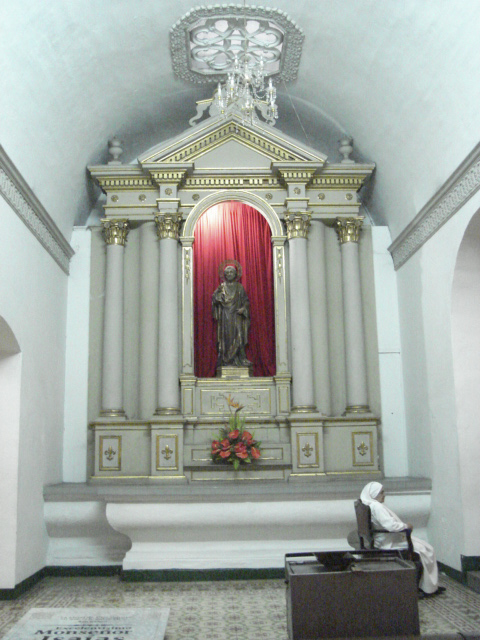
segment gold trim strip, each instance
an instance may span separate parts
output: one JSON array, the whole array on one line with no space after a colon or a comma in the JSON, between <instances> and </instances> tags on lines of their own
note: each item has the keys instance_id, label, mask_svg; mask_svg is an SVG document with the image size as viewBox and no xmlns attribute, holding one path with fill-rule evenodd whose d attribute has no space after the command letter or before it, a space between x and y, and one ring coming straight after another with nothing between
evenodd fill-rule
<instances>
[{"instance_id":1,"label":"gold trim strip","mask_svg":"<svg viewBox=\"0 0 480 640\"><path fill-rule=\"evenodd\" d=\"M107 476L106 475L98 476L93 475L89 477L92 480L119 480L126 479L130 480L135 479L143 480L147 479L154 480L171 479L186 478L186 476L181 474L175 474L175 475L163 476L149 475L129 476L125 475Z\"/></svg>"},{"instance_id":2,"label":"gold trim strip","mask_svg":"<svg viewBox=\"0 0 480 640\"><path fill-rule=\"evenodd\" d=\"M234 478L228 477L220 479L218 478L206 478L196 479L190 476L190 482L237 482L246 482L257 481L266 482L274 480L278 480L280 478L270 478L260 477L250 478L252 477L244 478ZM285 473L282 469L281 477L285 480ZM244 471L240 471L237 473L244 473Z\"/></svg>"},{"instance_id":3,"label":"gold trim strip","mask_svg":"<svg viewBox=\"0 0 480 640\"><path fill-rule=\"evenodd\" d=\"M142 209L140 208L148 209L152 209L152 215L158 213L158 211L153 211L156 206L156 199L155 202L148 204L134 204L136 203L120 205L114 204L107 204L103 205L103 210L112 209Z\"/></svg>"}]
</instances>

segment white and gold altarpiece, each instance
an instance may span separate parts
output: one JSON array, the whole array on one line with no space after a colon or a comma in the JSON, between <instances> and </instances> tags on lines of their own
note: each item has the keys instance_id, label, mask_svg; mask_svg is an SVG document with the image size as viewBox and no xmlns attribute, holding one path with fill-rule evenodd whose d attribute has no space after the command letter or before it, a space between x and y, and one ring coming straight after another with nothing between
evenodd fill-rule
<instances>
[{"instance_id":1,"label":"white and gold altarpiece","mask_svg":"<svg viewBox=\"0 0 480 640\"><path fill-rule=\"evenodd\" d=\"M359 193L375 166L355 163L347 157L334 164L326 156L266 125L248 125L235 118L210 118L180 135L143 153L133 165L115 161L88 169L106 196L102 227L93 230L91 300L89 405L92 439L91 480L112 480L128 482L183 483L229 480L321 481L330 475L377 476L381 475L380 401L371 236L363 218ZM238 201L254 207L267 221L271 230L275 315L276 375L270 378L198 378L194 376L193 275L196 268L192 250L196 222L211 206L227 201ZM229 413L225 398L230 394L243 405L247 426L262 443L262 458L249 468L234 472L231 466L219 467L210 460L210 442Z\"/></svg>"}]
</instances>

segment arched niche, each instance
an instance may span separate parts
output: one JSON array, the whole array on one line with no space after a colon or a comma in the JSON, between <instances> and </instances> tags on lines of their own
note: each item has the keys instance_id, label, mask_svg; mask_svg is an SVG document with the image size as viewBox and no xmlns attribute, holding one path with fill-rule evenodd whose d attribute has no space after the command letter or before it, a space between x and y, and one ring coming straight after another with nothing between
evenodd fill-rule
<instances>
[{"instance_id":1,"label":"arched niche","mask_svg":"<svg viewBox=\"0 0 480 640\"><path fill-rule=\"evenodd\" d=\"M188 401L186 387L190 388L195 379L194 368L194 317L193 294L193 271L195 267L193 260L194 227L202 215L214 205L227 201L237 201L253 207L268 221L272 235L272 254L275 321L275 346L277 397L277 404L286 414L290 409L290 374L288 368L287 345L287 296L285 262L285 246L286 236L281 222L277 214L267 201L251 193L238 190L225 190L205 197L193 207L185 222L180 239L182 250L182 292L181 296L182 336L182 362L181 371L182 393L182 408L184 413L189 414L188 407L194 405Z\"/></svg>"},{"instance_id":2,"label":"arched niche","mask_svg":"<svg viewBox=\"0 0 480 640\"><path fill-rule=\"evenodd\" d=\"M245 203L230 200L218 203L207 209L198 219L194 227L193 262L194 333L194 374L200 378L215 378L217 367L217 325L212 316L212 294L220 284L221 278L219 267L225 260L237 260L242 273L241 282L249 299L249 330L246 356L252 364L252 377L274 377L276 372L274 295L273 276L272 234L268 220L255 208Z\"/></svg>"},{"instance_id":3,"label":"arched niche","mask_svg":"<svg viewBox=\"0 0 480 640\"><path fill-rule=\"evenodd\" d=\"M286 238L282 224L275 210L271 207L267 201L254 194L243 191L227 190L206 196L193 207L184 224L181 238L185 238L193 237L195 225L203 213L216 204L230 200L233 200L247 204L258 210L267 220L270 226L273 237L282 237Z\"/></svg>"}]
</instances>

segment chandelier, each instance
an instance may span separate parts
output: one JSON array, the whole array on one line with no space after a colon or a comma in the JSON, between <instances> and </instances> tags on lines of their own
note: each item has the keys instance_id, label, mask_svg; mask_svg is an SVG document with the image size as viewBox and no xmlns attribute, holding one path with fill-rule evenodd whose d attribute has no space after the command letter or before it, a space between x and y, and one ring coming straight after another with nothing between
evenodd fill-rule
<instances>
[{"instance_id":1,"label":"chandelier","mask_svg":"<svg viewBox=\"0 0 480 640\"><path fill-rule=\"evenodd\" d=\"M226 4L195 7L174 24L170 31L170 47L174 72L183 80L194 83L218 83L211 98L197 101L195 116L188 121L192 127L205 115L227 118L234 114L244 123L257 124L262 120L270 125L275 125L278 115L275 85L294 80L297 76L304 37L302 30L283 11L263 6L247 6L244 0L242 5Z\"/></svg>"},{"instance_id":2,"label":"chandelier","mask_svg":"<svg viewBox=\"0 0 480 640\"><path fill-rule=\"evenodd\" d=\"M260 121L257 114L261 114L264 121L273 126L278 116L278 109L276 103L276 90L270 77L266 86L266 73L263 58L258 61L244 53L241 62L237 54L235 57L233 67L228 71L226 83L219 82L214 97L211 111L212 115L220 115L226 118L234 112L241 117L243 123L256 124Z\"/></svg>"}]
</instances>

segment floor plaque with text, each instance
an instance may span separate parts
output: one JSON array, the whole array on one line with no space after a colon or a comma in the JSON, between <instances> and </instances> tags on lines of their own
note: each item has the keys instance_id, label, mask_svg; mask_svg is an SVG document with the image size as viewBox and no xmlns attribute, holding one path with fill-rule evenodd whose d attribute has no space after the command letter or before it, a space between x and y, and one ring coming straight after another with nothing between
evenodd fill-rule
<instances>
[{"instance_id":1,"label":"floor plaque with text","mask_svg":"<svg viewBox=\"0 0 480 640\"><path fill-rule=\"evenodd\" d=\"M33 608L4 636L4 640L145 640L163 640L168 620L169 608Z\"/></svg>"}]
</instances>

